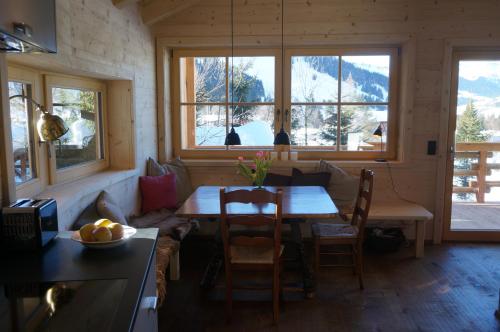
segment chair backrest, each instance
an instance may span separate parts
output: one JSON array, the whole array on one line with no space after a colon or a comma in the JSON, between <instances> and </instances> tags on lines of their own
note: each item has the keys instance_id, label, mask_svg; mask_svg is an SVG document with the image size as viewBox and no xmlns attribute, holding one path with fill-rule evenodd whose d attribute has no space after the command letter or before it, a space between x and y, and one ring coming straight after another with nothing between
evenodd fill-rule
<instances>
[{"instance_id":1,"label":"chair backrest","mask_svg":"<svg viewBox=\"0 0 500 332\"><path fill-rule=\"evenodd\" d=\"M362 169L361 172L358 193L354 209L352 216L351 225L357 226L359 231L359 240L363 242L364 233L364 229L366 224L370 209L373 191L373 184L374 172L371 170Z\"/></svg>"},{"instance_id":2,"label":"chair backrest","mask_svg":"<svg viewBox=\"0 0 500 332\"><path fill-rule=\"evenodd\" d=\"M238 190L227 192L225 187L220 188L221 236L223 241L225 257L227 261L231 261L230 245L240 246L257 247L272 247L274 251L274 262L278 262L280 253L281 241L282 203L283 192L279 188L275 193L265 190ZM227 214L227 206L230 203L234 203L255 204L261 207L271 204L275 207L272 214ZM250 236L246 235L232 236L230 230L231 225L238 225L247 226L247 228L270 226L273 228L272 236L263 234L259 234L259 236Z\"/></svg>"}]
</instances>

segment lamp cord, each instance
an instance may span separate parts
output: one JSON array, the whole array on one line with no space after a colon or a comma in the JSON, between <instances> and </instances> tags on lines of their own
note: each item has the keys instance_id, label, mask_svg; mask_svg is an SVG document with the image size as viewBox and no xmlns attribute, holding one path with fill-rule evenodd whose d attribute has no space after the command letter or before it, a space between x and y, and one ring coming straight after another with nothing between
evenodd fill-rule
<instances>
[{"instance_id":1,"label":"lamp cord","mask_svg":"<svg viewBox=\"0 0 500 332\"><path fill-rule=\"evenodd\" d=\"M396 189L395 183L393 178L392 169L389 162L387 161L385 161L385 163L387 167L391 183L391 186L393 191L397 196L400 199L407 202L415 204L420 204L415 201L402 197L401 193Z\"/></svg>"},{"instance_id":2,"label":"lamp cord","mask_svg":"<svg viewBox=\"0 0 500 332\"><path fill-rule=\"evenodd\" d=\"M234 0L231 0L231 127L234 128Z\"/></svg>"},{"instance_id":3,"label":"lamp cord","mask_svg":"<svg viewBox=\"0 0 500 332\"><path fill-rule=\"evenodd\" d=\"M281 104L283 112L282 119L282 128L284 128L283 118L285 115L285 109L284 102L285 104L284 87L284 81L285 77L284 73L285 71L285 67L284 60L285 62L284 41L284 0L282 0L281 3L281 64L282 68L281 72L282 76L281 84L282 88L281 92L282 96Z\"/></svg>"}]
</instances>

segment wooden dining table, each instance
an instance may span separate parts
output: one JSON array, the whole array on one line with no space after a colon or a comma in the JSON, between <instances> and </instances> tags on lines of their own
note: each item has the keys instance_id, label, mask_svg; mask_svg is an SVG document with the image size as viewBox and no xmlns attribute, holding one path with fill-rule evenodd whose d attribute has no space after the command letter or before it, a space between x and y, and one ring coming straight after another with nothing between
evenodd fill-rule
<instances>
[{"instance_id":1,"label":"wooden dining table","mask_svg":"<svg viewBox=\"0 0 500 332\"><path fill-rule=\"evenodd\" d=\"M337 217L338 210L325 188L320 186L294 186L278 187L266 186L265 189L270 191L283 190L282 218L284 223L290 225L291 233L291 244L296 248L297 260L302 271L303 282L302 287L307 297L312 297L315 289L315 282L304 253L304 244L300 224L312 219L325 219ZM199 186L175 213L179 217L217 222L220 215L219 186ZM201 285L205 289L212 288L215 284L218 272L222 265L224 259L219 232L216 236L216 246L214 254L205 272ZM252 204L230 203L227 207L227 214L272 214L273 206L266 204ZM250 186L227 186L225 190L230 191L241 189L254 189Z\"/></svg>"}]
</instances>

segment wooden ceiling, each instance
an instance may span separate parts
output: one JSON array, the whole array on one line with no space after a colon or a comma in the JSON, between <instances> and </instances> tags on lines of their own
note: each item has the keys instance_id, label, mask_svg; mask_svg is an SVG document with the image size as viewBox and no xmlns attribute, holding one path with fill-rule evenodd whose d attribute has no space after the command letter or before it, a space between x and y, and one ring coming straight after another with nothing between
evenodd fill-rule
<instances>
[{"instance_id":1,"label":"wooden ceiling","mask_svg":"<svg viewBox=\"0 0 500 332\"><path fill-rule=\"evenodd\" d=\"M188 8L201 1L201 0L129 0L112 0L113 4L118 8L123 8L134 3L138 3L140 10L143 22L148 25L151 25L159 21L169 17L183 10Z\"/></svg>"}]
</instances>

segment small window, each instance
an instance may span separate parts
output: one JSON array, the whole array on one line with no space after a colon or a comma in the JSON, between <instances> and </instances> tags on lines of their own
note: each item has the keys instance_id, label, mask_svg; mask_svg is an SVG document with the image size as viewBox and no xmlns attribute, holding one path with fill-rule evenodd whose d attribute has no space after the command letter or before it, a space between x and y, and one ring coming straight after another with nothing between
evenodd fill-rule
<instances>
[{"instance_id":1,"label":"small window","mask_svg":"<svg viewBox=\"0 0 500 332\"><path fill-rule=\"evenodd\" d=\"M68 132L57 141L52 144L50 161L51 183L57 183L94 173L105 168L109 165L106 153L105 98L105 84L100 81L63 76L47 75L45 79L46 83L46 93L48 104L48 108L52 113L61 117L69 128Z\"/></svg>"},{"instance_id":2,"label":"small window","mask_svg":"<svg viewBox=\"0 0 500 332\"><path fill-rule=\"evenodd\" d=\"M15 181L16 185L22 184L31 180L37 177L36 170L34 137L35 133L34 128L34 118L33 113L34 111L32 103L22 98L14 98L10 100L10 116L12 139L12 144L15 174ZM32 97L32 88L31 84L17 81L9 81L9 97L20 95Z\"/></svg>"},{"instance_id":3,"label":"small window","mask_svg":"<svg viewBox=\"0 0 500 332\"><path fill-rule=\"evenodd\" d=\"M56 142L56 169L61 169L104 159L103 148L100 144L104 141L100 129L102 121L102 97L100 92L89 90L55 87L52 87L52 101L53 113L61 117L69 127L69 131Z\"/></svg>"}]
</instances>

